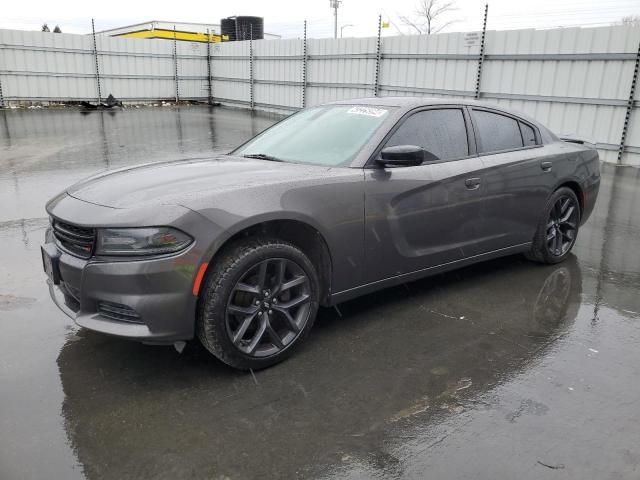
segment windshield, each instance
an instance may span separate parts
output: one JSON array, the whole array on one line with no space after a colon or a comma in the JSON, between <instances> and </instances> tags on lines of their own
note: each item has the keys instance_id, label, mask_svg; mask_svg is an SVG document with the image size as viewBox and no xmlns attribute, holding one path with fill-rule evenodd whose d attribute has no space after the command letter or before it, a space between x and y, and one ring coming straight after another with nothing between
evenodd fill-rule
<instances>
[{"instance_id":1,"label":"windshield","mask_svg":"<svg viewBox=\"0 0 640 480\"><path fill-rule=\"evenodd\" d=\"M364 105L330 105L306 109L287 118L259 135L234 151L233 154L286 162L332 166L344 165L351 161L389 114L391 109Z\"/></svg>"}]
</instances>

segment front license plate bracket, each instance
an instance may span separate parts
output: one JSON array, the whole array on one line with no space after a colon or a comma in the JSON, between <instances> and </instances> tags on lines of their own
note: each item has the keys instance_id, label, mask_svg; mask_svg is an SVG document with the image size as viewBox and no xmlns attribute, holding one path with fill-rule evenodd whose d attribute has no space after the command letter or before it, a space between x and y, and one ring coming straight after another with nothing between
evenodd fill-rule
<instances>
[{"instance_id":1,"label":"front license plate bracket","mask_svg":"<svg viewBox=\"0 0 640 480\"><path fill-rule=\"evenodd\" d=\"M46 244L40 247L42 256L43 268L49 279L53 285L59 285L61 277L59 267L59 260L60 254L54 244Z\"/></svg>"}]
</instances>

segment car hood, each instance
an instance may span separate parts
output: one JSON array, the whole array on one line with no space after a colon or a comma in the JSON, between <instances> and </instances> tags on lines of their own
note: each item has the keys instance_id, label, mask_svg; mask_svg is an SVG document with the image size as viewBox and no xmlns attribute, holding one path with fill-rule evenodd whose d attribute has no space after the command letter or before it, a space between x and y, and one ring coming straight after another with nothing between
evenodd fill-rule
<instances>
[{"instance_id":1,"label":"car hood","mask_svg":"<svg viewBox=\"0 0 640 480\"><path fill-rule=\"evenodd\" d=\"M264 187L275 184L313 179L325 175L329 167L303 165L229 156L203 160L185 160L150 164L108 172L92 177L74 185L67 190L68 194L78 199L95 204L115 208L127 208L149 204L188 204L189 200L231 191Z\"/></svg>"}]
</instances>

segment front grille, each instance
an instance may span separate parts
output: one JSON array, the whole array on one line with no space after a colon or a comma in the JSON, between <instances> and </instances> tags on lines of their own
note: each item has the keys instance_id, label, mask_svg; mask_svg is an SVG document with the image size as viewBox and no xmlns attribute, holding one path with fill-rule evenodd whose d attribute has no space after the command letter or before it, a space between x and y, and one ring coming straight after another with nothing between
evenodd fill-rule
<instances>
[{"instance_id":1,"label":"front grille","mask_svg":"<svg viewBox=\"0 0 640 480\"><path fill-rule=\"evenodd\" d=\"M53 232L59 246L65 251L81 258L88 258L92 255L95 243L95 229L91 228L80 227L56 220L52 221Z\"/></svg>"},{"instance_id":2,"label":"front grille","mask_svg":"<svg viewBox=\"0 0 640 480\"><path fill-rule=\"evenodd\" d=\"M101 316L108 319L123 322L143 324L143 321L139 314L129 307L124 305L107 302L98 302L97 306L97 310L100 315Z\"/></svg>"}]
</instances>

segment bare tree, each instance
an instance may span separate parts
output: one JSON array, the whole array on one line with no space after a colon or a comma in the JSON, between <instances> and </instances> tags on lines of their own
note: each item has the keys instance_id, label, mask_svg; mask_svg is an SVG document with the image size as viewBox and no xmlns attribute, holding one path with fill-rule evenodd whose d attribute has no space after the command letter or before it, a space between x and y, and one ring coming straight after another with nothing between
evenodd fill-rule
<instances>
[{"instance_id":1,"label":"bare tree","mask_svg":"<svg viewBox=\"0 0 640 480\"><path fill-rule=\"evenodd\" d=\"M619 23L622 25L637 27L640 26L640 15L629 15L622 17L622 18Z\"/></svg>"},{"instance_id":2,"label":"bare tree","mask_svg":"<svg viewBox=\"0 0 640 480\"><path fill-rule=\"evenodd\" d=\"M41 31L44 32L50 32L50 30L47 24L45 23L44 23L41 28Z\"/></svg>"},{"instance_id":3,"label":"bare tree","mask_svg":"<svg viewBox=\"0 0 640 480\"><path fill-rule=\"evenodd\" d=\"M458 20L454 19L446 21L443 21L442 17L458 9L454 0L420 0L416 7L416 11L412 17L404 16L398 16L404 24L413 29L419 34L433 34L441 32L445 28Z\"/></svg>"}]
</instances>

